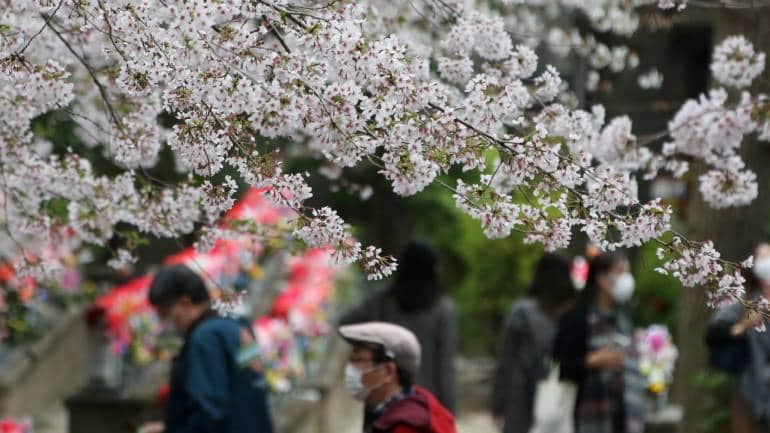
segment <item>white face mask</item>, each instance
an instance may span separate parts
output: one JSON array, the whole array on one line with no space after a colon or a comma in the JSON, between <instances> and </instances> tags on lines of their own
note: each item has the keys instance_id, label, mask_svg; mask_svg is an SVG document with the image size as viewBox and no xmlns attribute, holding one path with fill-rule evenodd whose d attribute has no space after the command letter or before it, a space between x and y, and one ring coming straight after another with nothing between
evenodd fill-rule
<instances>
[{"instance_id":1,"label":"white face mask","mask_svg":"<svg viewBox=\"0 0 770 433\"><path fill-rule=\"evenodd\" d=\"M623 272L617 279L612 291L612 294L617 303L627 303L631 298L634 292L635 284L634 278L629 272Z\"/></svg>"},{"instance_id":2,"label":"white face mask","mask_svg":"<svg viewBox=\"0 0 770 433\"><path fill-rule=\"evenodd\" d=\"M363 371L349 364L345 367L345 376L344 380L346 389L349 395L355 399L360 401L364 401L372 391L382 385L378 385L371 387L365 387L362 382L362 376L381 367L377 366L369 370Z\"/></svg>"},{"instance_id":3,"label":"white face mask","mask_svg":"<svg viewBox=\"0 0 770 433\"><path fill-rule=\"evenodd\" d=\"M770 257L765 257L760 259L755 262L753 268L753 272L756 277L764 282L770 281Z\"/></svg>"}]
</instances>

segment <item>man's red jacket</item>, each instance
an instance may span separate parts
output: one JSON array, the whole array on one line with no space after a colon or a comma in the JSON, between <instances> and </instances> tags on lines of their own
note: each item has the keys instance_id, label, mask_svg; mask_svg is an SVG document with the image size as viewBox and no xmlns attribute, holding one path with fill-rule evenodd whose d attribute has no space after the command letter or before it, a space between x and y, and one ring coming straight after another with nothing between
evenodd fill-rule
<instances>
[{"instance_id":1,"label":"man's red jacket","mask_svg":"<svg viewBox=\"0 0 770 433\"><path fill-rule=\"evenodd\" d=\"M455 422L452 413L448 410L427 390L415 385L411 394L389 406L385 411L373 424L373 433L456 433Z\"/></svg>"}]
</instances>

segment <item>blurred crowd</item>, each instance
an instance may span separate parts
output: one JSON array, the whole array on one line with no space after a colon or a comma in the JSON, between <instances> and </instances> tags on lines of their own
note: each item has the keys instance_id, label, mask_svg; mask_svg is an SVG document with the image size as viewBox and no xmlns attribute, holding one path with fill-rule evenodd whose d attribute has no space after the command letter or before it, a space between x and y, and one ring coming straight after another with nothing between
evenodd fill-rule
<instances>
[{"instance_id":1,"label":"blurred crowd","mask_svg":"<svg viewBox=\"0 0 770 433\"><path fill-rule=\"evenodd\" d=\"M576 288L574 261L566 256L548 253L538 260L527 293L510 306L500 330L490 409L501 433L634 433L643 431L649 384L643 373L645 366L632 323L624 307L634 294L635 282L628 258L620 253L596 253L587 260L587 272ZM375 292L340 316L337 332L352 348L344 371L344 385L350 396L364 403L363 433L455 433L456 397L454 363L457 347L456 305L439 287L437 253L425 243L411 242L399 259L399 270L391 285ZM266 387L258 361L247 365L237 362L239 350L255 341L249 325L219 315L212 310L205 286L197 275L181 265L159 271L152 283L148 296L161 317L184 338L184 345L173 362L170 391L164 421L145 424L141 433L212 432L273 432ZM743 395L756 395L755 375L767 373L750 366L753 361L765 367L770 351L770 338L753 333L760 321L743 313L739 304L718 311L708 335L709 344L726 348L714 357L735 371L743 371L747 376L737 391ZM764 265L770 275L770 261L763 263L757 253L757 282ZM770 260L770 246L763 252Z\"/></svg>"}]
</instances>

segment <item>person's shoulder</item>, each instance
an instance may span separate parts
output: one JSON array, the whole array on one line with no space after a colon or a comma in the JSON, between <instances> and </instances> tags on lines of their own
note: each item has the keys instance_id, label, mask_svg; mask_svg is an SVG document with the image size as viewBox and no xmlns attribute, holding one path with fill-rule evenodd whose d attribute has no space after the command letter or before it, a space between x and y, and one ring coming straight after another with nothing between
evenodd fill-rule
<instances>
[{"instance_id":1,"label":"person's shoulder","mask_svg":"<svg viewBox=\"0 0 770 433\"><path fill-rule=\"evenodd\" d=\"M581 302L571 308L560 317L559 322L561 326L574 326L581 322L585 322L588 312L588 305L582 302Z\"/></svg>"},{"instance_id":2,"label":"person's shoulder","mask_svg":"<svg viewBox=\"0 0 770 433\"><path fill-rule=\"evenodd\" d=\"M427 391L415 386L410 394L388 406L387 408L375 422L374 426L376 430L385 431L392 431L396 426L403 425L418 428L422 428L427 427L430 423L430 398L436 399Z\"/></svg>"},{"instance_id":3,"label":"person's shoulder","mask_svg":"<svg viewBox=\"0 0 770 433\"><path fill-rule=\"evenodd\" d=\"M520 299L513 302L508 309L505 315L505 325L506 329L523 329L526 325L526 315L527 313L523 301Z\"/></svg>"},{"instance_id":4,"label":"person's shoulder","mask_svg":"<svg viewBox=\"0 0 770 433\"><path fill-rule=\"evenodd\" d=\"M414 385L409 395L391 405L375 422L375 429L379 431L408 432L436 431L455 432L455 422L454 417L450 411L444 407L432 393L424 388Z\"/></svg>"},{"instance_id":5,"label":"person's shoulder","mask_svg":"<svg viewBox=\"0 0 770 433\"><path fill-rule=\"evenodd\" d=\"M215 316L205 320L192 331L190 338L193 341L208 340L215 337L220 336L230 337L235 336L239 336L242 325L237 321L233 319L219 316Z\"/></svg>"},{"instance_id":6,"label":"person's shoulder","mask_svg":"<svg viewBox=\"0 0 770 433\"><path fill-rule=\"evenodd\" d=\"M517 328L521 328L525 327L529 319L529 317L534 315L538 308L536 301L534 299L527 297L523 297L513 302L509 308L506 315L506 323L510 326Z\"/></svg>"},{"instance_id":7,"label":"person's shoulder","mask_svg":"<svg viewBox=\"0 0 770 433\"><path fill-rule=\"evenodd\" d=\"M509 309L509 314L518 314L522 312L528 313L538 309L537 303L533 298L529 297L523 297L518 299L512 303Z\"/></svg>"},{"instance_id":8,"label":"person's shoulder","mask_svg":"<svg viewBox=\"0 0 770 433\"><path fill-rule=\"evenodd\" d=\"M454 416L451 411L442 404L435 395L426 389L415 385L414 388L414 394L421 396L427 404L427 409L430 419L430 431L451 433L455 431L456 429Z\"/></svg>"}]
</instances>

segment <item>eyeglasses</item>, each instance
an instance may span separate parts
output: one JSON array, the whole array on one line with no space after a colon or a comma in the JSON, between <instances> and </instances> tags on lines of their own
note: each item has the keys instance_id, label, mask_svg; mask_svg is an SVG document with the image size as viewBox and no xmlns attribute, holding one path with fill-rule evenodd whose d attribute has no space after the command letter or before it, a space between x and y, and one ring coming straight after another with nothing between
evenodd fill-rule
<instances>
[{"instance_id":1,"label":"eyeglasses","mask_svg":"<svg viewBox=\"0 0 770 433\"><path fill-rule=\"evenodd\" d=\"M348 361L352 364L360 364L371 363L375 363L374 359L370 357L353 356L349 356Z\"/></svg>"}]
</instances>

